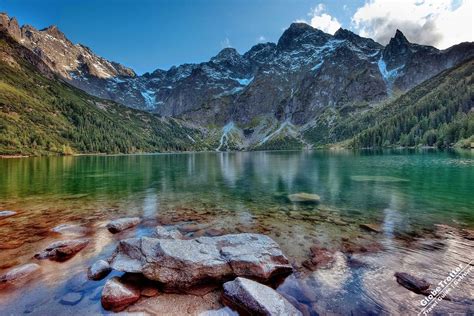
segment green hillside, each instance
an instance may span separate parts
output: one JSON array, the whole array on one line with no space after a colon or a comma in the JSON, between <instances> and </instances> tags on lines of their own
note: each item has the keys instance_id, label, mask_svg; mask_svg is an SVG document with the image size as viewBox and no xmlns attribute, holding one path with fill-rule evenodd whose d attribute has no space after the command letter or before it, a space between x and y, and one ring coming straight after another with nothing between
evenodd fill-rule
<instances>
[{"instance_id":1,"label":"green hillside","mask_svg":"<svg viewBox=\"0 0 474 316\"><path fill-rule=\"evenodd\" d=\"M199 130L191 127L178 120L161 118L153 115L128 108L113 102L95 98L61 81L45 70L43 74L36 70L45 68L33 54L4 33L0 33L0 154L5 155L23 154L28 155L87 153L124 153L166 151L202 150L207 148L199 140L204 138Z\"/></svg>"},{"instance_id":2,"label":"green hillside","mask_svg":"<svg viewBox=\"0 0 474 316\"><path fill-rule=\"evenodd\" d=\"M340 142L348 146L357 148L403 146L425 146L448 147L456 145L461 146L468 146L474 139L474 112L473 83L474 61L472 59L456 67L448 70L421 84L393 100L372 108L365 104L361 104L359 109L327 109L320 117L314 126L305 132L304 137L316 145L323 145Z\"/></svg>"}]
</instances>

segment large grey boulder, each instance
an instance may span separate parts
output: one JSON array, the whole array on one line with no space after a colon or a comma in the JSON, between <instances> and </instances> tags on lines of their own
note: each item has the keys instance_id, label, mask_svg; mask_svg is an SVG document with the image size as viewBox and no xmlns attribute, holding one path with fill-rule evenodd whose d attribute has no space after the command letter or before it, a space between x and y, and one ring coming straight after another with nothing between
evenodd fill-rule
<instances>
[{"instance_id":1,"label":"large grey boulder","mask_svg":"<svg viewBox=\"0 0 474 316\"><path fill-rule=\"evenodd\" d=\"M258 234L246 234L222 235L218 237L202 237L188 240L172 239L162 239L146 237L125 239L121 241L109 261L112 268L119 271L134 273L141 273L148 279L161 282L165 287L178 288L184 288L212 281L225 281L240 276L248 277L265 281L276 275L289 274L293 269L276 242L267 236Z\"/></svg>"},{"instance_id":2,"label":"large grey boulder","mask_svg":"<svg viewBox=\"0 0 474 316\"><path fill-rule=\"evenodd\" d=\"M75 239L71 240L63 240L51 243L48 247L34 256L37 259L48 259L56 261L63 261L68 260L88 245L90 239Z\"/></svg>"},{"instance_id":3,"label":"large grey boulder","mask_svg":"<svg viewBox=\"0 0 474 316\"><path fill-rule=\"evenodd\" d=\"M280 294L271 288L267 286L251 280L239 277L232 281L224 283L224 292L223 294L224 302L239 310L249 314L250 315L262 315L283 316L290 315L294 316L303 314L298 310L287 300Z\"/></svg>"},{"instance_id":4,"label":"large grey boulder","mask_svg":"<svg viewBox=\"0 0 474 316\"><path fill-rule=\"evenodd\" d=\"M112 233L117 233L135 226L139 224L141 220L139 217L131 217L127 218L122 218L114 220L110 222L106 225L106 228Z\"/></svg>"}]
</instances>

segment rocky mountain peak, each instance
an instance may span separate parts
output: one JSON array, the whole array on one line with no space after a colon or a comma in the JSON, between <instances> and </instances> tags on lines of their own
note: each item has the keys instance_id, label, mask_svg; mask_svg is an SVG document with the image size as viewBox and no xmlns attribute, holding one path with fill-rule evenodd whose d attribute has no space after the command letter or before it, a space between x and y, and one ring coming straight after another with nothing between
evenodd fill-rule
<instances>
[{"instance_id":1,"label":"rocky mountain peak","mask_svg":"<svg viewBox=\"0 0 474 316\"><path fill-rule=\"evenodd\" d=\"M52 25L48 27L40 30L40 32L44 32L52 36L57 39L64 40L66 40L66 37L63 32L59 30L59 29L56 25Z\"/></svg>"},{"instance_id":2,"label":"rocky mountain peak","mask_svg":"<svg viewBox=\"0 0 474 316\"><path fill-rule=\"evenodd\" d=\"M8 32L11 36L17 40L21 39L21 31L19 27L18 21L14 17L10 18L6 13L2 12L0 14L0 30L4 30Z\"/></svg>"},{"instance_id":3,"label":"rocky mountain peak","mask_svg":"<svg viewBox=\"0 0 474 316\"><path fill-rule=\"evenodd\" d=\"M305 23L294 22L296 23L292 23L288 29L284 31L278 42L277 47L280 50L291 50L296 49L303 44L323 45L327 40L331 38L331 35L328 34Z\"/></svg>"},{"instance_id":4,"label":"rocky mountain peak","mask_svg":"<svg viewBox=\"0 0 474 316\"><path fill-rule=\"evenodd\" d=\"M228 47L223 49L214 57L210 60L217 63L219 62L224 61L234 61L242 58L242 57L235 48Z\"/></svg>"},{"instance_id":5,"label":"rocky mountain peak","mask_svg":"<svg viewBox=\"0 0 474 316\"><path fill-rule=\"evenodd\" d=\"M392 38L391 39L389 45L391 44L394 45L408 45L409 43L409 42L403 33L398 29L397 29L394 37Z\"/></svg>"}]
</instances>

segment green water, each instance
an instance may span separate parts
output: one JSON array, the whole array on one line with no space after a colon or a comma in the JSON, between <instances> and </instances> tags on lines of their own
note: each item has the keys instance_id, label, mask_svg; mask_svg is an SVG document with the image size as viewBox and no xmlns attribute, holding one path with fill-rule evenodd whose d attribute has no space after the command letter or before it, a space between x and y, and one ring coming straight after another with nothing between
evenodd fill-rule
<instances>
[{"instance_id":1,"label":"green water","mask_svg":"<svg viewBox=\"0 0 474 316\"><path fill-rule=\"evenodd\" d=\"M384 216L379 212L387 207L402 212L408 222L436 222L474 225L474 154L470 152L409 152L405 151L384 153L335 151L310 152L202 153L103 157L98 156L43 158L0 160L0 202L6 205L24 200L34 200L43 203L54 203L65 198L102 201L146 201L151 198L172 203L187 201L208 201L223 207L236 208L273 206L277 202L274 195L301 192L318 193L323 203L350 211L351 209L363 212L361 216Z\"/></svg>"},{"instance_id":2,"label":"green water","mask_svg":"<svg viewBox=\"0 0 474 316\"><path fill-rule=\"evenodd\" d=\"M84 299L76 305L64 307L59 302L62 295L70 290L71 273L83 273L84 267L98 258L104 258L111 253L118 239L104 231L103 226L109 219L127 215L138 215L145 221L136 229L127 233L126 237L147 234L158 224L206 223L227 233L246 231L268 234L277 241L299 269L303 260L307 259L309 247L315 242L340 252L342 238L369 243L378 242L385 247L374 260L380 268L349 269L346 262L326 272L322 270L309 275L305 272L289 278L279 287L279 291L293 296L315 313L330 311L337 313L401 312L400 308L408 299L405 292L391 279L383 279L410 263L410 268L425 271L429 261L437 264L439 276L427 273L427 277L439 278L458 261L469 262L473 247L472 242L447 243L443 251L444 261L440 263L440 254L412 249L414 240L399 239L399 235L421 236L432 233L437 224L446 224L457 229L474 229L474 151L409 151L309 151L161 154L152 155L53 157L0 160L0 210L14 210L17 215L0 220L0 245L6 245L0 253L0 260L5 263L0 273L12 266L29 262L34 252L60 237L51 233L51 228L61 224L70 223L92 228L90 236L94 241L81 255L63 264L41 263L44 271L42 277L26 286L0 295L0 312L16 314L26 312L40 314L56 311L60 314L72 309L87 315L102 312L99 300ZM299 192L314 193L322 198L318 206L290 204L286 195ZM377 236L360 230L362 223L373 223L382 227L383 233ZM301 280L317 289L309 292L320 293L312 301L302 294ZM388 283L393 289L392 301L388 302L383 292ZM466 311L464 304L451 306L450 311ZM370 274L382 268L389 269L374 277ZM335 300L344 300L345 305L329 304ZM86 297L92 293L88 288L80 292ZM47 283L48 292L39 291ZM338 274L345 276L333 281Z\"/></svg>"}]
</instances>

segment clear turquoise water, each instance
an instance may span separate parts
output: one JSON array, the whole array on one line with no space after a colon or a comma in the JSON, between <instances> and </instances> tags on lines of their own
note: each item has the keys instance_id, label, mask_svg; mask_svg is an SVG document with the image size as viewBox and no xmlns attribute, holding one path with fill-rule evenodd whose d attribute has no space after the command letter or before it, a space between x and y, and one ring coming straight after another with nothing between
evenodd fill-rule
<instances>
[{"instance_id":1,"label":"clear turquoise water","mask_svg":"<svg viewBox=\"0 0 474 316\"><path fill-rule=\"evenodd\" d=\"M0 220L0 243L11 243L12 237L20 243L1 251L0 259L6 262L13 261L19 264L31 261L31 256L44 245L59 237L49 233L54 226L65 223L74 223L93 228L96 245L68 263L61 265L54 264L55 269L81 270L85 264L110 253L116 240L99 230L108 219L126 215L138 215L147 220L132 235L147 234L156 223L169 223L171 216L179 217L182 209L188 210L182 216L181 221L193 221L191 213L212 210L212 218L200 217L232 232L239 226L247 231L266 232L278 241L286 253L300 262L304 259L312 242L319 242L327 246L336 245L342 236L378 239L388 243L399 233L422 234L435 228L434 224L445 224L458 228L474 229L474 151L412 151L314 151L160 154L153 155L54 157L0 160L0 210L13 210L19 213L15 216ZM3 295L2 305L7 313L24 312L41 284L49 284L54 297L66 291L65 286L70 275L47 270L46 276L28 286ZM345 310L334 308L332 312L392 310L396 305L373 304L373 298L358 306L355 302L360 298L350 290L345 294L322 298L326 304L335 297L351 302ZM315 208L288 203L286 195L298 192L316 193L321 196L321 204ZM384 228L384 237L365 236L358 226L362 223L376 223ZM100 303L91 299L68 309L94 313L100 311ZM387 247L386 255L414 255L406 247ZM58 299L50 298L40 311L62 310ZM353 272L351 278L341 281L345 287L355 286L357 273ZM286 282L279 290L289 292L295 291ZM343 225L334 225L334 220L343 221ZM429 254L429 260L434 260L436 256ZM314 214L312 223L307 219Z\"/></svg>"}]
</instances>

